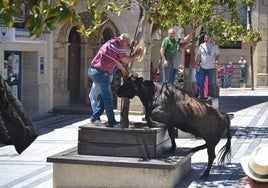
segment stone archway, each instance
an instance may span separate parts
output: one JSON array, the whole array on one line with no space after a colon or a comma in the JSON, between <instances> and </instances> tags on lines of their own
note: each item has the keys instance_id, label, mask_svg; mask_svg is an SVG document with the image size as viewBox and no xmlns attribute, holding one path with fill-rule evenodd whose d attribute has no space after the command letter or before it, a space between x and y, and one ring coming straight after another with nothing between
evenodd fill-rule
<instances>
[{"instance_id":1,"label":"stone archway","mask_svg":"<svg viewBox=\"0 0 268 188\"><path fill-rule=\"evenodd\" d=\"M68 82L69 98L70 104L80 102L80 79L81 55L81 47L80 45L81 41L80 35L76 30L78 29L75 27L73 27L70 32L68 42L70 44L68 47Z\"/></svg>"}]
</instances>

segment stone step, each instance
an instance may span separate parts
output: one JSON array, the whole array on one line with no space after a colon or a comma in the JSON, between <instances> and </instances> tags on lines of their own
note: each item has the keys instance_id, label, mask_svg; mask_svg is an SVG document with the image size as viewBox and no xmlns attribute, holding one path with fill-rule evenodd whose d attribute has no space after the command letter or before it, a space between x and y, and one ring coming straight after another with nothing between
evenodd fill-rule
<instances>
[{"instance_id":1,"label":"stone step","mask_svg":"<svg viewBox=\"0 0 268 188\"><path fill-rule=\"evenodd\" d=\"M78 142L78 154L87 155L100 155L104 156L125 157L133 157L155 159L159 156L168 151L171 147L171 142L167 130L164 128L114 128L100 127L92 126L92 124L87 124L79 127Z\"/></svg>"}]
</instances>

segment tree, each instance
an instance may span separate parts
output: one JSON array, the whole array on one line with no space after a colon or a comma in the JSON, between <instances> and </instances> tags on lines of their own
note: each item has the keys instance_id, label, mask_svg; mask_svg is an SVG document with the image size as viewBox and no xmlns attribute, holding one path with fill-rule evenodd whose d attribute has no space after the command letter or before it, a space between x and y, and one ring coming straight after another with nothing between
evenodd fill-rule
<instances>
[{"instance_id":1,"label":"tree","mask_svg":"<svg viewBox=\"0 0 268 188\"><path fill-rule=\"evenodd\" d=\"M35 35L37 38L41 36L47 32L47 31L51 31L56 29L57 24L65 24L71 27L78 23L81 20L74 8L79 2L79 0L56 0L55 4L51 4L49 0L2 0L0 3L0 11L1 19L6 27L11 27L19 20L25 20L25 28L28 29L31 36ZM25 10L26 15L23 15L22 10Z\"/></svg>"},{"instance_id":2,"label":"tree","mask_svg":"<svg viewBox=\"0 0 268 188\"><path fill-rule=\"evenodd\" d=\"M121 11L135 5L140 7L140 11L144 17L143 21L148 23L141 24L143 27L147 24L153 24L157 29L166 30L169 28L180 24L183 27L189 27L190 31L192 33L192 42L194 45L198 41L202 34L200 33L201 27L204 31L208 31L213 35L216 42L219 45L230 42L235 42L241 38L246 42L254 46L262 39L259 31L251 29L247 31L247 27L241 23L241 18L239 14L239 8L243 6L253 7L254 0L242 0L238 1L232 0L160 0L145 0L125 1L120 7L116 0L114 1L109 1L108 5L103 1L98 1L98 3L94 1L89 1L88 8L90 13L92 13L96 19L95 24L87 29L83 28L79 31L86 36L91 34L93 31L104 23L103 16L109 11L116 11L119 16ZM190 80L189 78L185 84L184 89L190 93L194 92L191 86ZM195 45L192 46L192 53L194 52ZM193 59L195 54L193 53L191 59ZM122 109L124 110L129 109L129 107ZM144 40L149 40L145 36ZM193 68L193 63L189 66ZM128 113L123 113L123 115L128 115ZM189 77L191 78L191 72ZM127 117L123 117L124 120ZM141 29L143 32L144 28ZM127 105L129 105L128 101Z\"/></svg>"},{"instance_id":3,"label":"tree","mask_svg":"<svg viewBox=\"0 0 268 188\"><path fill-rule=\"evenodd\" d=\"M235 42L242 37L243 42L249 43L251 46L255 46L261 39L260 31L252 29L248 30L246 25L242 24L241 19L239 12L240 8L245 7L252 7L255 0L242 0L238 1L230 0L189 0L187 1L169 1L157 7L158 9L152 13L152 18L153 22L158 23L168 23L162 26L166 28L169 26L178 22L184 27L190 27L190 31L191 30L195 31L192 37L192 43L196 45L196 43L200 37L200 30L202 27L204 31L209 31L213 35L215 40L217 44L221 45L230 42ZM184 85L186 85L185 90L193 94L191 84L191 80L189 78ZM195 45L192 45L192 52L194 52ZM194 57L194 53L192 53L191 59L195 58ZM168 22L164 21L168 18ZM188 77L191 78L191 73ZM193 63L189 66L192 67Z\"/></svg>"},{"instance_id":4,"label":"tree","mask_svg":"<svg viewBox=\"0 0 268 188\"><path fill-rule=\"evenodd\" d=\"M110 0L106 1L102 0L97 1L93 0L88 0L87 8L89 13L94 17L92 25L87 28L79 24L80 18L75 9L80 0L55 0L55 3L53 4L46 0L4 0L0 2L0 17L6 27L12 27L17 18L24 18L26 21L25 28L29 30L30 34L39 37L48 31L56 29L57 24L66 24L71 27L78 24L80 27L79 32L83 35L87 37L94 32L110 18L106 17L108 12L115 12L119 17L121 12L130 8L138 5L144 17L141 26L145 28L145 24L152 24L158 28L165 30L171 27L179 24L183 27L190 26L190 29L196 31L202 27L207 31L210 31L218 44L223 44L232 41L237 41L240 37L245 42L255 46L261 40L261 36L259 30L247 29L246 25L241 24L241 19L239 15L239 7L244 6L253 7L255 0ZM199 32L192 36L193 42L199 38ZM25 8L28 14L22 15L21 8Z\"/></svg>"},{"instance_id":5,"label":"tree","mask_svg":"<svg viewBox=\"0 0 268 188\"><path fill-rule=\"evenodd\" d=\"M29 30L30 34L39 37L48 30L54 30L58 24L65 24L72 26L76 24L80 25L78 30L83 36L87 37L98 30L109 18L109 15L120 16L121 12L129 9L133 6L138 6L140 10L139 34L149 33L144 29L153 28L153 32L159 29L166 30L170 27L179 25L192 31L192 43L195 44L200 37L200 31L202 27L204 31L208 31L214 36L214 40L220 45L229 42L236 41L242 38L243 42L249 43L250 45L254 46L261 40L261 36L259 30L249 29L241 23L241 19L239 15L239 8L242 6L253 7L255 0L105 0L88 0L87 8L89 13L93 16L92 24L87 28L79 23L80 19L74 8L78 4L79 0L56 0L54 5L45 0L34 0L30 1L26 0L4 0L0 2L0 13L5 26L12 27L15 19L21 16L19 10L23 4L30 13L25 17L26 21L25 27ZM191 83L184 83L186 90L191 93ZM152 35L145 35L142 40L150 41ZM128 113L125 113L123 119L128 119ZM129 106L124 109L128 112ZM196 46L192 44L192 49ZM192 58L194 57L194 53L192 53ZM124 124L129 123L126 120Z\"/></svg>"}]
</instances>

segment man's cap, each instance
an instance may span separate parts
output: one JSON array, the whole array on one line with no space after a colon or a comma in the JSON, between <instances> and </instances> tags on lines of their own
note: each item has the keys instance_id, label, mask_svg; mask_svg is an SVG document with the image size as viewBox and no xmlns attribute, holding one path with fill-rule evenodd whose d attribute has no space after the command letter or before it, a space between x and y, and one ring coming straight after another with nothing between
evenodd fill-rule
<instances>
[{"instance_id":1,"label":"man's cap","mask_svg":"<svg viewBox=\"0 0 268 188\"><path fill-rule=\"evenodd\" d=\"M240 159L242 160L240 161L245 174L254 180L260 182L268 182L268 148L264 146L258 146L253 152L250 156L246 156Z\"/></svg>"}]
</instances>

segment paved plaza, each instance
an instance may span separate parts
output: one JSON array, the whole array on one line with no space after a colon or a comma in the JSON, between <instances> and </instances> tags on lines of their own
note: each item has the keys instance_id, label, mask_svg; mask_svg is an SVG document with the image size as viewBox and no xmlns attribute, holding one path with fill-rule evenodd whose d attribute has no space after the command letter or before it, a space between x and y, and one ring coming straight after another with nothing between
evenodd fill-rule
<instances>
[{"instance_id":1,"label":"paved plaza","mask_svg":"<svg viewBox=\"0 0 268 188\"><path fill-rule=\"evenodd\" d=\"M231 161L223 166L217 165L216 160L212 168L210 177L204 181L199 179L205 170L207 163L207 155L206 150L196 152L192 157L191 171L186 177L182 179L180 183L176 185L177 188L192 187L190 188L201 187L244 187L247 182L243 171L240 164L240 158L245 155L248 155L260 144L268 146L268 88L258 88L254 90L248 89L235 89L230 88L220 90L219 107L222 111L234 114L234 117L231 122L232 140L232 148ZM20 155L17 154L13 146L4 146L0 145L0 187L7 188L53 188L53 172L52 163L46 162L48 157L73 147L77 147L78 133L79 126L89 122L88 115L63 115L51 116L53 115L38 119L37 118L34 122L40 132L40 136ZM194 147L203 143L203 140L195 138L176 139L177 147ZM130 121L141 121L143 116L138 116L130 115ZM224 137L216 147L217 152L227 141ZM118 121L120 116L116 116ZM101 117L104 121L105 116Z\"/></svg>"}]
</instances>

